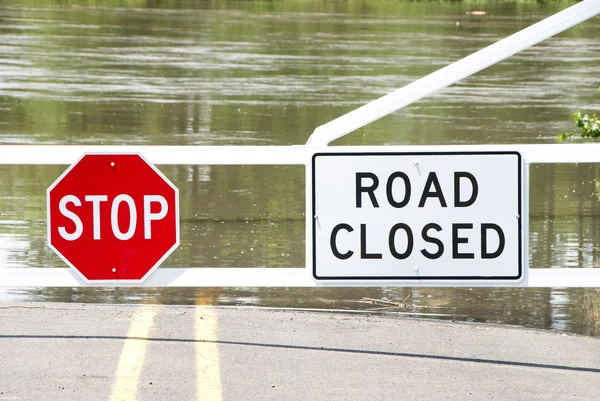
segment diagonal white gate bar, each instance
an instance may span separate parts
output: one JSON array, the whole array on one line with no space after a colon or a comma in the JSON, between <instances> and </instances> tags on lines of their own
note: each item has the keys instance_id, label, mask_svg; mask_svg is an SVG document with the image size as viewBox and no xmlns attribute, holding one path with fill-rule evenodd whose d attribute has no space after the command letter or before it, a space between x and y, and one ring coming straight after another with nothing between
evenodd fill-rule
<instances>
[{"instance_id":1,"label":"diagonal white gate bar","mask_svg":"<svg viewBox=\"0 0 600 401\"><path fill-rule=\"evenodd\" d=\"M327 146L330 142L417 101L437 91L474 74L540 42L574 26L600 13L600 0L585 0L537 23L424 77L367 104L315 129L307 142L306 146Z\"/></svg>"}]
</instances>

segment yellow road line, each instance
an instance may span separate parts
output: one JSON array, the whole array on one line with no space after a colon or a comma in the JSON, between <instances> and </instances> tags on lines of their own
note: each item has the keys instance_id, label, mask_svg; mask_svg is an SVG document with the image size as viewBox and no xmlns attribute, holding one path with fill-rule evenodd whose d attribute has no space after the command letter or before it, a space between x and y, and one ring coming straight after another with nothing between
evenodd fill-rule
<instances>
[{"instance_id":1,"label":"yellow road line","mask_svg":"<svg viewBox=\"0 0 600 401\"><path fill-rule=\"evenodd\" d=\"M196 396L196 400L200 401L222 401L222 396L219 355L216 341L217 339L217 314L215 309L208 308L197 306L195 314L196 366L197 375ZM203 303L200 298L197 303Z\"/></svg>"},{"instance_id":2,"label":"yellow road line","mask_svg":"<svg viewBox=\"0 0 600 401\"><path fill-rule=\"evenodd\" d=\"M112 392L111 401L135 401L137 398L137 391L139 379L144 361L146 348L149 331L153 324L154 318L161 307L157 306L143 306L140 310L136 311L131 320L131 324L127 335L127 339L124 344L119 361L116 376L116 381Z\"/></svg>"}]
</instances>

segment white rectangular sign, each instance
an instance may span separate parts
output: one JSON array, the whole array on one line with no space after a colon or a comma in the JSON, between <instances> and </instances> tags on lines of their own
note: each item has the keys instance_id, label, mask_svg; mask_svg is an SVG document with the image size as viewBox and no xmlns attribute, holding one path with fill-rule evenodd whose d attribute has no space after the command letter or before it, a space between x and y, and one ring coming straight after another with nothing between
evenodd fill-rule
<instances>
[{"instance_id":1,"label":"white rectangular sign","mask_svg":"<svg viewBox=\"0 0 600 401\"><path fill-rule=\"evenodd\" d=\"M523 277L523 252L524 246L522 213L523 191L523 162L519 152L420 152L416 153L318 153L313 156L312 169L313 243L313 277L318 280L422 280L443 281L454 280L479 282L487 280L520 281Z\"/></svg>"}]
</instances>

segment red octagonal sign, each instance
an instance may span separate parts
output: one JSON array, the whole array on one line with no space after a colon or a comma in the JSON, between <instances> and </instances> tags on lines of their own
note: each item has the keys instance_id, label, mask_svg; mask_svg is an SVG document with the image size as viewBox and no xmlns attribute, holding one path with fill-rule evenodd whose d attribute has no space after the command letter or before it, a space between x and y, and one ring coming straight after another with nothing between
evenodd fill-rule
<instances>
[{"instance_id":1,"label":"red octagonal sign","mask_svg":"<svg viewBox=\"0 0 600 401\"><path fill-rule=\"evenodd\" d=\"M179 244L179 213L178 190L162 173L138 154L85 154L65 171L47 190L48 212L48 241L50 246L64 261L81 274L86 281L96 283L125 281L130 282L142 282Z\"/></svg>"}]
</instances>

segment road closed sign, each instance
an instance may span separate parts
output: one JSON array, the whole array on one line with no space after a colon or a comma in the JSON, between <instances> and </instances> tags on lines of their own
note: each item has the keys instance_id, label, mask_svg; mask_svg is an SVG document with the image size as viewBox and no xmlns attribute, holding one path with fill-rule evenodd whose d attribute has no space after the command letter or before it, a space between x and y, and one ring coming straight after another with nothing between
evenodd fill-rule
<instances>
[{"instance_id":1,"label":"road closed sign","mask_svg":"<svg viewBox=\"0 0 600 401\"><path fill-rule=\"evenodd\" d=\"M497 280L520 281L523 277L523 254L524 244L522 210L523 197L522 158L518 152L430 152L426 153L317 153L312 158L312 196L313 216L312 227L313 276L318 280L387 280L474 281Z\"/></svg>"}]
</instances>

